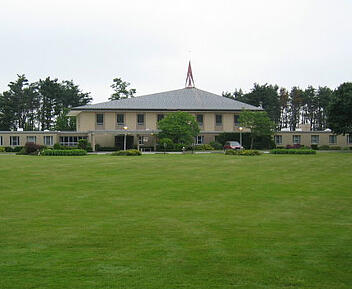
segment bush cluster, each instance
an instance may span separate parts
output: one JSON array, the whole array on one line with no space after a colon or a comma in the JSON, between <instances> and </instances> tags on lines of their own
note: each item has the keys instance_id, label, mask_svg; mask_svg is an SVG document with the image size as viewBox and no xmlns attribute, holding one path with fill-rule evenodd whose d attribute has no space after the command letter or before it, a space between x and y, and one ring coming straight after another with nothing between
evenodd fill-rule
<instances>
[{"instance_id":1,"label":"bush cluster","mask_svg":"<svg viewBox=\"0 0 352 289\"><path fill-rule=\"evenodd\" d=\"M312 149L273 149L269 152L272 154L316 154L316 151Z\"/></svg>"},{"instance_id":2,"label":"bush cluster","mask_svg":"<svg viewBox=\"0 0 352 289\"><path fill-rule=\"evenodd\" d=\"M18 146L14 147L5 147L5 152L20 152L23 148L23 146Z\"/></svg>"},{"instance_id":3,"label":"bush cluster","mask_svg":"<svg viewBox=\"0 0 352 289\"><path fill-rule=\"evenodd\" d=\"M0 147L0 153L5 152L5 147Z\"/></svg>"},{"instance_id":4,"label":"bush cluster","mask_svg":"<svg viewBox=\"0 0 352 289\"><path fill-rule=\"evenodd\" d=\"M225 153L225 155L232 155L249 156L256 156L261 155L260 151L256 150L226 150Z\"/></svg>"},{"instance_id":5,"label":"bush cluster","mask_svg":"<svg viewBox=\"0 0 352 289\"><path fill-rule=\"evenodd\" d=\"M214 148L209 144L204 144L200 145L196 145L194 146L194 150L198 150L202 151L207 150L214 150Z\"/></svg>"},{"instance_id":6,"label":"bush cluster","mask_svg":"<svg viewBox=\"0 0 352 289\"><path fill-rule=\"evenodd\" d=\"M116 156L139 156L143 154L138 150L132 149L129 150L124 151L124 150L117 151L111 154L111 155Z\"/></svg>"},{"instance_id":7,"label":"bush cluster","mask_svg":"<svg viewBox=\"0 0 352 289\"><path fill-rule=\"evenodd\" d=\"M212 142L210 142L210 145L214 148L212 149L219 150L223 150L223 145L221 143L214 141Z\"/></svg>"},{"instance_id":8,"label":"bush cluster","mask_svg":"<svg viewBox=\"0 0 352 289\"><path fill-rule=\"evenodd\" d=\"M27 142L23 148L18 152L15 154L20 155L38 155L40 151L41 151L47 147L30 142Z\"/></svg>"},{"instance_id":9,"label":"bush cluster","mask_svg":"<svg viewBox=\"0 0 352 289\"><path fill-rule=\"evenodd\" d=\"M87 151L81 149L63 150L50 149L46 149L41 152L41 155L46 156L82 156L87 154Z\"/></svg>"}]
</instances>

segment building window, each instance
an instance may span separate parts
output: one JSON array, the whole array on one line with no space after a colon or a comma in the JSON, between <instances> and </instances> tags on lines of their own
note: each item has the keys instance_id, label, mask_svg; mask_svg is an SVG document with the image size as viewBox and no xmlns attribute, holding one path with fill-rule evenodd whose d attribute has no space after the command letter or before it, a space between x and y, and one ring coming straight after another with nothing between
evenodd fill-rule
<instances>
[{"instance_id":1,"label":"building window","mask_svg":"<svg viewBox=\"0 0 352 289\"><path fill-rule=\"evenodd\" d=\"M144 125L144 114L137 114L137 124L140 125Z\"/></svg>"},{"instance_id":2,"label":"building window","mask_svg":"<svg viewBox=\"0 0 352 289\"><path fill-rule=\"evenodd\" d=\"M48 146L52 146L53 144L53 136L44 136L44 145Z\"/></svg>"},{"instance_id":3,"label":"building window","mask_svg":"<svg viewBox=\"0 0 352 289\"><path fill-rule=\"evenodd\" d=\"M311 144L319 144L319 135L311 135Z\"/></svg>"},{"instance_id":4,"label":"building window","mask_svg":"<svg viewBox=\"0 0 352 289\"><path fill-rule=\"evenodd\" d=\"M282 135L276 135L275 134L274 139L276 145L281 145L282 143Z\"/></svg>"},{"instance_id":5,"label":"building window","mask_svg":"<svg viewBox=\"0 0 352 289\"><path fill-rule=\"evenodd\" d=\"M299 135L293 135L293 144L300 144L301 142L301 136Z\"/></svg>"},{"instance_id":6,"label":"building window","mask_svg":"<svg viewBox=\"0 0 352 289\"><path fill-rule=\"evenodd\" d=\"M222 124L222 115L216 115L216 124L217 126L221 126Z\"/></svg>"},{"instance_id":7,"label":"building window","mask_svg":"<svg viewBox=\"0 0 352 289\"><path fill-rule=\"evenodd\" d=\"M352 134L349 134L347 137L347 144L352 144Z\"/></svg>"},{"instance_id":8,"label":"building window","mask_svg":"<svg viewBox=\"0 0 352 289\"><path fill-rule=\"evenodd\" d=\"M77 146L80 139L87 139L87 137L85 136L63 136L61 137L60 138L60 145L67 146Z\"/></svg>"},{"instance_id":9,"label":"building window","mask_svg":"<svg viewBox=\"0 0 352 289\"><path fill-rule=\"evenodd\" d=\"M0 136L0 146L4 145L3 144L3 138L4 137Z\"/></svg>"},{"instance_id":10,"label":"building window","mask_svg":"<svg viewBox=\"0 0 352 289\"><path fill-rule=\"evenodd\" d=\"M157 122L161 121L164 117L164 114L158 114L157 117Z\"/></svg>"},{"instance_id":11,"label":"building window","mask_svg":"<svg viewBox=\"0 0 352 289\"><path fill-rule=\"evenodd\" d=\"M104 123L104 114L96 114L96 124L99 125L103 125Z\"/></svg>"},{"instance_id":12,"label":"building window","mask_svg":"<svg viewBox=\"0 0 352 289\"><path fill-rule=\"evenodd\" d=\"M196 144L199 145L203 144L204 142L204 136L197 136L196 139Z\"/></svg>"},{"instance_id":13,"label":"building window","mask_svg":"<svg viewBox=\"0 0 352 289\"><path fill-rule=\"evenodd\" d=\"M36 136L27 136L27 143L36 143Z\"/></svg>"},{"instance_id":14,"label":"building window","mask_svg":"<svg viewBox=\"0 0 352 289\"><path fill-rule=\"evenodd\" d=\"M329 144L336 144L337 142L337 136L335 135L329 135Z\"/></svg>"},{"instance_id":15,"label":"building window","mask_svg":"<svg viewBox=\"0 0 352 289\"><path fill-rule=\"evenodd\" d=\"M240 124L239 119L240 116L238 115L234 115L234 125L236 125L236 126Z\"/></svg>"},{"instance_id":16,"label":"building window","mask_svg":"<svg viewBox=\"0 0 352 289\"><path fill-rule=\"evenodd\" d=\"M20 144L19 136L10 136L10 146L19 146Z\"/></svg>"},{"instance_id":17,"label":"building window","mask_svg":"<svg viewBox=\"0 0 352 289\"><path fill-rule=\"evenodd\" d=\"M120 125L124 125L124 114L117 114L117 124Z\"/></svg>"},{"instance_id":18,"label":"building window","mask_svg":"<svg viewBox=\"0 0 352 289\"><path fill-rule=\"evenodd\" d=\"M203 115L201 114L197 115L196 117L198 125L202 126L203 124Z\"/></svg>"}]
</instances>

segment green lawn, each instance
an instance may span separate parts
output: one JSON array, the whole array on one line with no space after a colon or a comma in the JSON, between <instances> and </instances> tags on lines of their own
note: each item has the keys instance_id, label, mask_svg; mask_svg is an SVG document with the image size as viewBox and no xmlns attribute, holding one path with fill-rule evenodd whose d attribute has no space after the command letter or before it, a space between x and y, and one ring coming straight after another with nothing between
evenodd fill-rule
<instances>
[{"instance_id":1,"label":"green lawn","mask_svg":"<svg viewBox=\"0 0 352 289\"><path fill-rule=\"evenodd\" d=\"M146 155L139 157L115 157L104 155L77 157L41 157L0 155L0 288L98 288L161 288L319 288L352 288L352 153L320 153L316 155L265 155L253 157L214 155Z\"/></svg>"}]
</instances>

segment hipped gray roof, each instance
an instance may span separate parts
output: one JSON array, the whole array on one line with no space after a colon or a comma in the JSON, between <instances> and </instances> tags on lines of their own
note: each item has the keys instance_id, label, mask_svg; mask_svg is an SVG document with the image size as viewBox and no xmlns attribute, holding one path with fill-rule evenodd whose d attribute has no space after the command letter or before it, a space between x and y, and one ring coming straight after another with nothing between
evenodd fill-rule
<instances>
[{"instance_id":1,"label":"hipped gray roof","mask_svg":"<svg viewBox=\"0 0 352 289\"><path fill-rule=\"evenodd\" d=\"M210 111L214 110L227 111L240 110L244 109L251 110L262 110L261 108L257 107L221 96L195 88L184 88L181 89L158 93L141 96L133 98L123 99L83 106L73 108L73 110L168 110L175 111L173 110L194 111Z\"/></svg>"}]
</instances>

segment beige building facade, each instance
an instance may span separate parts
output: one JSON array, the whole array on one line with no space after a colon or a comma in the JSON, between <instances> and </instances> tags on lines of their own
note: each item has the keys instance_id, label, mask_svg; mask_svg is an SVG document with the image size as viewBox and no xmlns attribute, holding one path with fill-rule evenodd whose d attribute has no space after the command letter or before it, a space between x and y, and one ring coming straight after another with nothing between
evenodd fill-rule
<instances>
[{"instance_id":1,"label":"beige building facade","mask_svg":"<svg viewBox=\"0 0 352 289\"><path fill-rule=\"evenodd\" d=\"M194 116L200 128L200 133L194 140L195 145L206 144L216 140L216 136L222 133L240 133L239 115L242 110L262 111L261 108L253 106L217 95L192 87L187 87L182 89L126 99L112 101L73 108L69 115L76 117L76 131L67 132L53 131L0 131L0 146L9 147L24 146L26 142L32 142L50 147L57 143L66 146L76 146L81 138L86 139L91 143L93 150L97 147L102 147L115 149L136 148L143 150L155 150L158 142L157 136L158 132L158 122L172 112L183 111L187 112ZM304 131L300 130L295 132L287 131L275 132L274 141L278 147L282 147L298 145L311 146L352 147L352 135L334 135L330 131L318 132ZM249 132L244 127L241 132Z\"/></svg>"}]
</instances>

